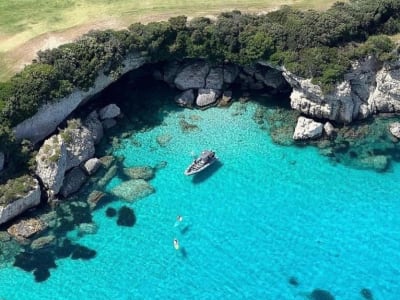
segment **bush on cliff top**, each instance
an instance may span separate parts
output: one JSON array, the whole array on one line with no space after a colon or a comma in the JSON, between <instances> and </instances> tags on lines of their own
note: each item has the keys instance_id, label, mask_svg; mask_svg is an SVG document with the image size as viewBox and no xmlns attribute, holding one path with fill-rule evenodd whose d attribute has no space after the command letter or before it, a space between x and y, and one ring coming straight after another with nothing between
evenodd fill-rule
<instances>
[{"instance_id":1,"label":"bush on cliff top","mask_svg":"<svg viewBox=\"0 0 400 300\"><path fill-rule=\"evenodd\" d=\"M6 205L26 195L29 191L33 190L35 183L34 178L28 175L23 175L23 176L13 179L8 180L6 184L0 185L0 205Z\"/></svg>"}]
</instances>

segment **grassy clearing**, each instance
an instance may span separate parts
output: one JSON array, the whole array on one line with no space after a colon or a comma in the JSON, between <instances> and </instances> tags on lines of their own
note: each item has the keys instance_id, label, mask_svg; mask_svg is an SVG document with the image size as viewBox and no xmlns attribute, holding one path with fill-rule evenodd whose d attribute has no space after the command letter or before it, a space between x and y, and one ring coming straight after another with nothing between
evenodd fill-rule
<instances>
[{"instance_id":1,"label":"grassy clearing","mask_svg":"<svg viewBox=\"0 0 400 300\"><path fill-rule=\"evenodd\" d=\"M40 49L58 46L58 45L72 40L92 28L98 29L113 28L123 28L134 22L148 23L152 21L165 20L172 16L183 14L192 17L208 15L216 15L221 12L236 9L248 12L266 12L277 8L282 5L291 5L303 9L315 9L320 10L328 8L336 0L216 0L147 0L137 1L115 0L9 0L0 2L0 81L4 81L34 58L34 54Z\"/></svg>"}]
</instances>

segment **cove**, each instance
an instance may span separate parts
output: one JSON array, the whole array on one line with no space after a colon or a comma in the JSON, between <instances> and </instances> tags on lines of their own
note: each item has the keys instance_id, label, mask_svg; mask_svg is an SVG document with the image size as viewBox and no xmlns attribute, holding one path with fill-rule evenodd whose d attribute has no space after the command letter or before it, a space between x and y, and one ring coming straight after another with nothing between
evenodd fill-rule
<instances>
[{"instance_id":1,"label":"cove","mask_svg":"<svg viewBox=\"0 0 400 300\"><path fill-rule=\"evenodd\" d=\"M343 164L333 164L314 147L281 146L273 143L268 130L268 120L261 124L254 121L259 108L275 114L288 99L262 97L265 102L255 101L251 96L240 101L238 96L229 107L213 107L203 111L178 108L173 102L175 92L154 82L145 89L139 89L138 85L114 86L103 93L103 101L123 98L125 118L105 142L99 154L111 154L120 158L123 167L163 165L149 182L155 188L155 193L132 203L113 198L106 202L93 212L92 218L98 229L97 234L78 236L75 229L66 233L73 241L96 251L96 257L89 260L58 259L50 277L41 283L35 283L32 274L10 266L0 270L0 298L11 299L154 299L160 298L173 299L316 299L327 291L337 299L363 299L364 295L371 293L375 299L395 299L400 292L398 284L400 260L398 234L400 230L398 188L400 167L395 161L389 171L382 173L351 168ZM221 162L193 177L184 176L183 172L194 156L206 147L215 150ZM107 217L106 212L110 207L119 210L123 205L134 209L136 220L134 227L118 226L116 217ZM125 179L118 171L103 191L109 192ZM180 241L180 251L176 251L173 246L174 237ZM176 215L184 216L182 222L175 227ZM192 125L186 131L182 121ZM158 141L164 136L162 146ZM74 198L85 197L83 193Z\"/></svg>"}]
</instances>

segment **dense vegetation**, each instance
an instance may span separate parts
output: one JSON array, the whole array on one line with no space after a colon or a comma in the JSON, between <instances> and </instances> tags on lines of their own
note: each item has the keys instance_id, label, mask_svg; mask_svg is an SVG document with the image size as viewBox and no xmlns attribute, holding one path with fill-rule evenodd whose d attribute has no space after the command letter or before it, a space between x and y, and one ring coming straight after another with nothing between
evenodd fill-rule
<instances>
[{"instance_id":1,"label":"dense vegetation","mask_svg":"<svg viewBox=\"0 0 400 300\"><path fill-rule=\"evenodd\" d=\"M246 15L237 11L222 13L215 22L205 17L193 19L189 23L184 16L171 18L168 22L156 22L145 25L138 23L131 25L127 30L115 31L94 31L87 34L74 43L64 45L56 49L39 52L37 60L7 82L0 84L0 151L7 151L14 142L10 128L34 114L42 104L53 101L68 94L75 88L86 89L90 87L101 70L118 77L123 59L132 53L142 53L148 55L150 62L199 57L215 62L228 61L245 65L261 59L269 61L277 65L282 65L300 76L310 77L327 91L341 79L350 66L351 60L373 54L382 61L390 60L395 44L386 36L400 32L400 2L396 0L352 0L347 3L337 3L325 12L297 10L286 6L277 11L264 15Z\"/></svg>"}]
</instances>

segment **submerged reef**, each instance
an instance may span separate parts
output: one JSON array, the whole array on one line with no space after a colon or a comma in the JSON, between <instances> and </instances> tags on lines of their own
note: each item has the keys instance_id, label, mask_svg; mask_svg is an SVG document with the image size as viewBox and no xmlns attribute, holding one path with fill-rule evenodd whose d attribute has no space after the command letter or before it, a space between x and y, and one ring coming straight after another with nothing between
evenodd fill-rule
<instances>
[{"instance_id":1,"label":"submerged reef","mask_svg":"<svg viewBox=\"0 0 400 300\"><path fill-rule=\"evenodd\" d=\"M309 297L310 300L335 300L334 296L328 291L320 289L317 289L313 290Z\"/></svg>"}]
</instances>

